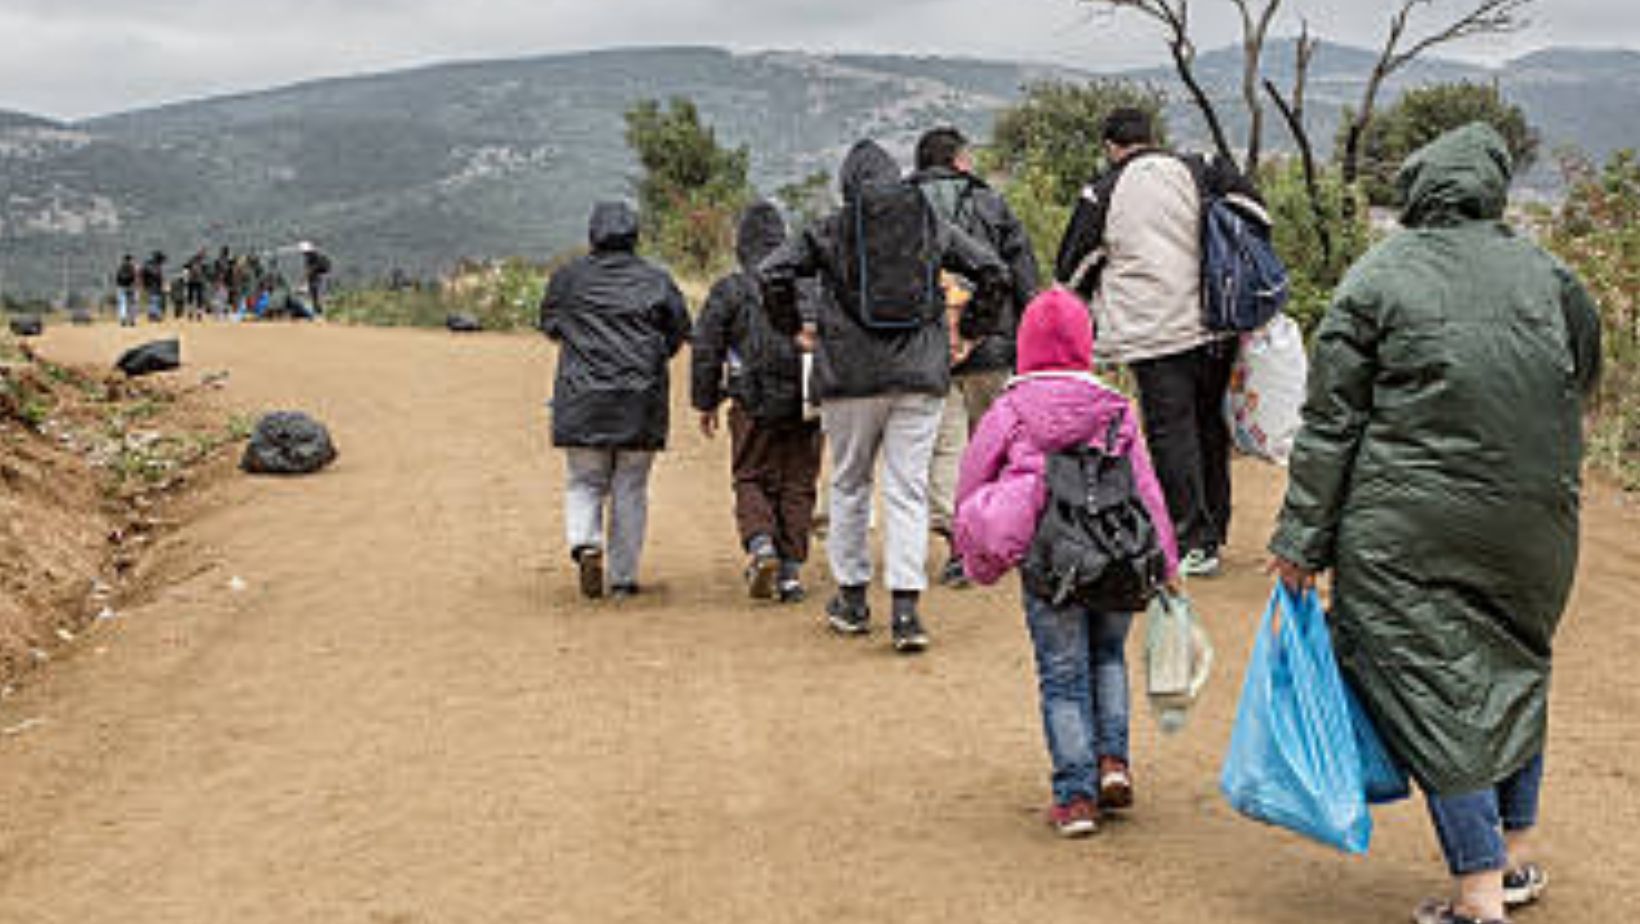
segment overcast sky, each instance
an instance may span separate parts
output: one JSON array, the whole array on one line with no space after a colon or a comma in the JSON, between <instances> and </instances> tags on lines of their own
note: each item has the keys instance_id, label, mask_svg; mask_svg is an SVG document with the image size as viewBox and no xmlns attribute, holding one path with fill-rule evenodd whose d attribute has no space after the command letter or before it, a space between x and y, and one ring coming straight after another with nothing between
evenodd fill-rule
<instances>
[{"instance_id":1,"label":"overcast sky","mask_svg":"<svg viewBox=\"0 0 1640 924\"><path fill-rule=\"evenodd\" d=\"M744 49L856 50L980 56L1108 69L1162 62L1164 50L1152 25L1130 14L1096 15L1075 0L274 0L0 0L0 107L69 119L215 94L264 88L311 78L394 69L457 59L525 56L599 47L666 44L708 44ZM1472 40L1445 53L1472 59L1495 60L1548 44L1640 47L1640 6L1632 0L1537 0L1532 29L1520 35ZM1371 46L1379 34L1392 0L1285 0L1328 39ZM1230 0L1195 0L1202 47L1227 43L1236 33ZM1435 0L1424 21L1432 22L1474 0ZM1283 22L1286 32L1296 28L1296 14Z\"/></svg>"}]
</instances>

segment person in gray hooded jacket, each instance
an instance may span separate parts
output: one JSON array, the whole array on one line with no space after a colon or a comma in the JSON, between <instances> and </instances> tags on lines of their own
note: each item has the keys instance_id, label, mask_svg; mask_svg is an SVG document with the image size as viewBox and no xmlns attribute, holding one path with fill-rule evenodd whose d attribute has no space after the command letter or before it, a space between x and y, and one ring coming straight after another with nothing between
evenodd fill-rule
<instances>
[{"instance_id":1,"label":"person in gray hooded jacket","mask_svg":"<svg viewBox=\"0 0 1640 924\"><path fill-rule=\"evenodd\" d=\"M566 538L580 571L580 589L585 596L596 597L604 593L604 510L609 509L609 589L616 597L635 594L647 519L647 485L655 454L665 447L669 421L669 361L687 339L690 323L683 295L667 272L635 254L639 233L637 212L623 202L603 202L594 207L589 230L591 252L553 274L541 305L540 329L560 346L552 406L553 444L566 450L568 474L565 504Z\"/></svg>"},{"instance_id":2,"label":"person in gray hooded jacket","mask_svg":"<svg viewBox=\"0 0 1640 924\"><path fill-rule=\"evenodd\" d=\"M852 231L843 217L860 204L867 188L902 182L899 169L890 155L876 143L864 139L849 151L839 173L845 208L802 231L762 262L759 271L767 310L776 329L815 339L813 389L821 404L822 427L833 452L828 553L839 592L826 606L830 626L841 635L868 633L871 613L865 596L873 572L868 536L874 476L881 458L884 476L886 580L893 599L891 627L895 649L903 653L923 650L929 642L917 606L927 582L928 472L939 420L951 380L948 322L943 307L915 326L888 331L871 325L859 315L862 255L851 251ZM973 306L961 319L969 339L979 339L994 325L997 309L1008 297L1008 270L992 250L952 225L935 219L931 259L978 284ZM822 298L815 328L803 325L795 304L798 279L820 277L828 297Z\"/></svg>"}]
</instances>

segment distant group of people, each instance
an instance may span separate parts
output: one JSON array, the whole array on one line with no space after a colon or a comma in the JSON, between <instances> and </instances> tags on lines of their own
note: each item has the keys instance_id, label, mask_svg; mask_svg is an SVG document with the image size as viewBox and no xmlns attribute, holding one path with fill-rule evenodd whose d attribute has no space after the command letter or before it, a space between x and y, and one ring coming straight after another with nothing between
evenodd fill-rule
<instances>
[{"instance_id":1,"label":"distant group of people","mask_svg":"<svg viewBox=\"0 0 1640 924\"><path fill-rule=\"evenodd\" d=\"M275 256L267 262L255 251L236 254L224 244L213 258L203 247L186 260L175 277L168 274L166 253L156 250L139 265L129 252L122 257L113 275L118 322L123 326L135 326L140 312L153 324L165 320L168 305L174 318L232 320L286 316L310 319L321 315L331 267L330 258L307 240L296 246L302 260L301 288L305 298L296 297Z\"/></svg>"},{"instance_id":2,"label":"distant group of people","mask_svg":"<svg viewBox=\"0 0 1640 924\"><path fill-rule=\"evenodd\" d=\"M930 642L922 610L930 530L950 544L942 581L990 584L1022 565L1046 498L1048 457L1087 445L1124 457L1163 552L1162 584L1219 573L1231 517L1230 442L1221 408L1239 340L1202 323L1200 237L1205 200L1221 191L1257 192L1233 171L1162 151L1145 112L1118 109L1101 126L1109 168L1085 188L1059 246L1054 285L1043 292L1027 234L1002 197L973 174L963 135L945 127L923 136L909 176L872 140L855 144L840 168L841 209L790 235L774 205L753 204L738 223L736 270L716 282L695 322L669 274L637 255L639 216L620 202L594 208L588 254L553 275L541 307L541 330L561 345L552 405L554 443L567 452L565 531L585 597L637 595L651 468L668 435L668 361L691 342L691 397L703 434L714 437L727 402L736 523L752 595L799 602L825 446L830 445L828 561L837 590L823 608L829 627L847 637L870 632L872 486L881 473L890 636L896 651L921 652ZM1598 315L1572 274L1500 223L1511 169L1502 141L1487 128L1469 127L1416 154L1403 170L1406 232L1386 240L1350 274L1317 334L1310 390L1269 568L1296 589L1334 570L1333 629L1340 665L1395 755L1424 787L1457 891L1418 910L1422 924L1486 923L1539 896L1548 879L1529 849L1542 770L1550 646L1575 563L1581 403L1599 374ZM1133 802L1125 644L1133 615L1046 599L1026 590L1021 603L1036 655L1052 788L1051 823L1066 836L1084 835ZM1094 376L1096 359L1132 371L1138 406Z\"/></svg>"}]
</instances>

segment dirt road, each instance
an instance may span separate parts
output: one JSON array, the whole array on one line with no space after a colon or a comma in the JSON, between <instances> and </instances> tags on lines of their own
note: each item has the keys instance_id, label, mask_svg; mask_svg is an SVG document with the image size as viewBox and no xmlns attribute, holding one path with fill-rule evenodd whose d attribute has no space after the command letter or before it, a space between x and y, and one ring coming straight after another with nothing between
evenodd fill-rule
<instances>
[{"instance_id":1,"label":"dirt road","mask_svg":"<svg viewBox=\"0 0 1640 924\"><path fill-rule=\"evenodd\" d=\"M342 460L315 480L233 482L219 505L167 544L175 585L96 631L76 654L0 706L0 729L43 720L0 742L0 922L42 922L656 922L885 921L1397 922L1443 880L1421 805L1385 810L1370 860L1352 861L1232 816L1215 788L1250 635L1267 589L1258 555L1280 493L1278 473L1250 463L1237 469L1238 517L1227 576L1192 588L1219 644L1220 669L1188 731L1164 740L1136 701L1137 812L1087 842L1060 842L1037 820L1047 789L1028 645L1013 590L934 592L927 604L936 647L919 659L893 657L881 632L864 641L830 638L812 605L791 609L744 600L731 526L724 442L708 444L674 416L674 449L658 467L647 576L655 592L630 603L587 605L575 597L558 519L561 463L548 444L544 410L551 354L533 338L274 326L187 328L188 371L232 370L223 401L240 409L306 408L331 423ZM1561 641L1544 820L1553 895L1522 922L1619 920L1640 910L1640 619L1640 515L1606 490L1589 497L1582 581ZM42 348L53 358L101 363L140 332L52 330Z\"/></svg>"}]
</instances>

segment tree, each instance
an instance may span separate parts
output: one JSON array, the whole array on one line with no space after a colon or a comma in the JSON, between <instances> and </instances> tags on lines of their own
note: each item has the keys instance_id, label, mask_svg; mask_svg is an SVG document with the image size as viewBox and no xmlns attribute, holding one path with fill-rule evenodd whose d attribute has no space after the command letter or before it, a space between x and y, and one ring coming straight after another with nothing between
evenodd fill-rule
<instances>
[{"instance_id":1,"label":"tree","mask_svg":"<svg viewBox=\"0 0 1640 924\"><path fill-rule=\"evenodd\" d=\"M745 146L729 150L718 144L714 130L702 122L696 105L685 97L675 97L664 112L656 100L642 100L625 113L627 145L635 152L645 173L638 183L640 207L648 236L662 255L688 274L705 275L726 264L733 248L735 214L755 195L748 181L749 153Z\"/></svg>"},{"instance_id":2,"label":"tree","mask_svg":"<svg viewBox=\"0 0 1640 924\"><path fill-rule=\"evenodd\" d=\"M1523 109L1504 100L1496 85L1464 82L1429 86L1410 90L1372 122L1361 140L1361 178L1368 201L1377 206L1397 205L1396 173L1407 156L1449 130L1476 121L1487 122L1505 138L1518 174L1530 168L1535 159L1539 142L1538 134L1528 123ZM1340 130L1341 136L1348 131L1347 125Z\"/></svg>"},{"instance_id":3,"label":"tree","mask_svg":"<svg viewBox=\"0 0 1640 924\"><path fill-rule=\"evenodd\" d=\"M1116 108L1133 107L1149 112L1161 142L1166 140L1166 128L1163 111L1167 99L1164 92L1153 87L1115 79L1101 79L1083 83L1049 80L1029 83L1021 102L1000 112L994 126L992 146L987 153L989 166L1014 176L1031 167L1045 174L1045 192L1068 204L1099 170L1103 156L1101 129L1106 116Z\"/></svg>"}]
</instances>

